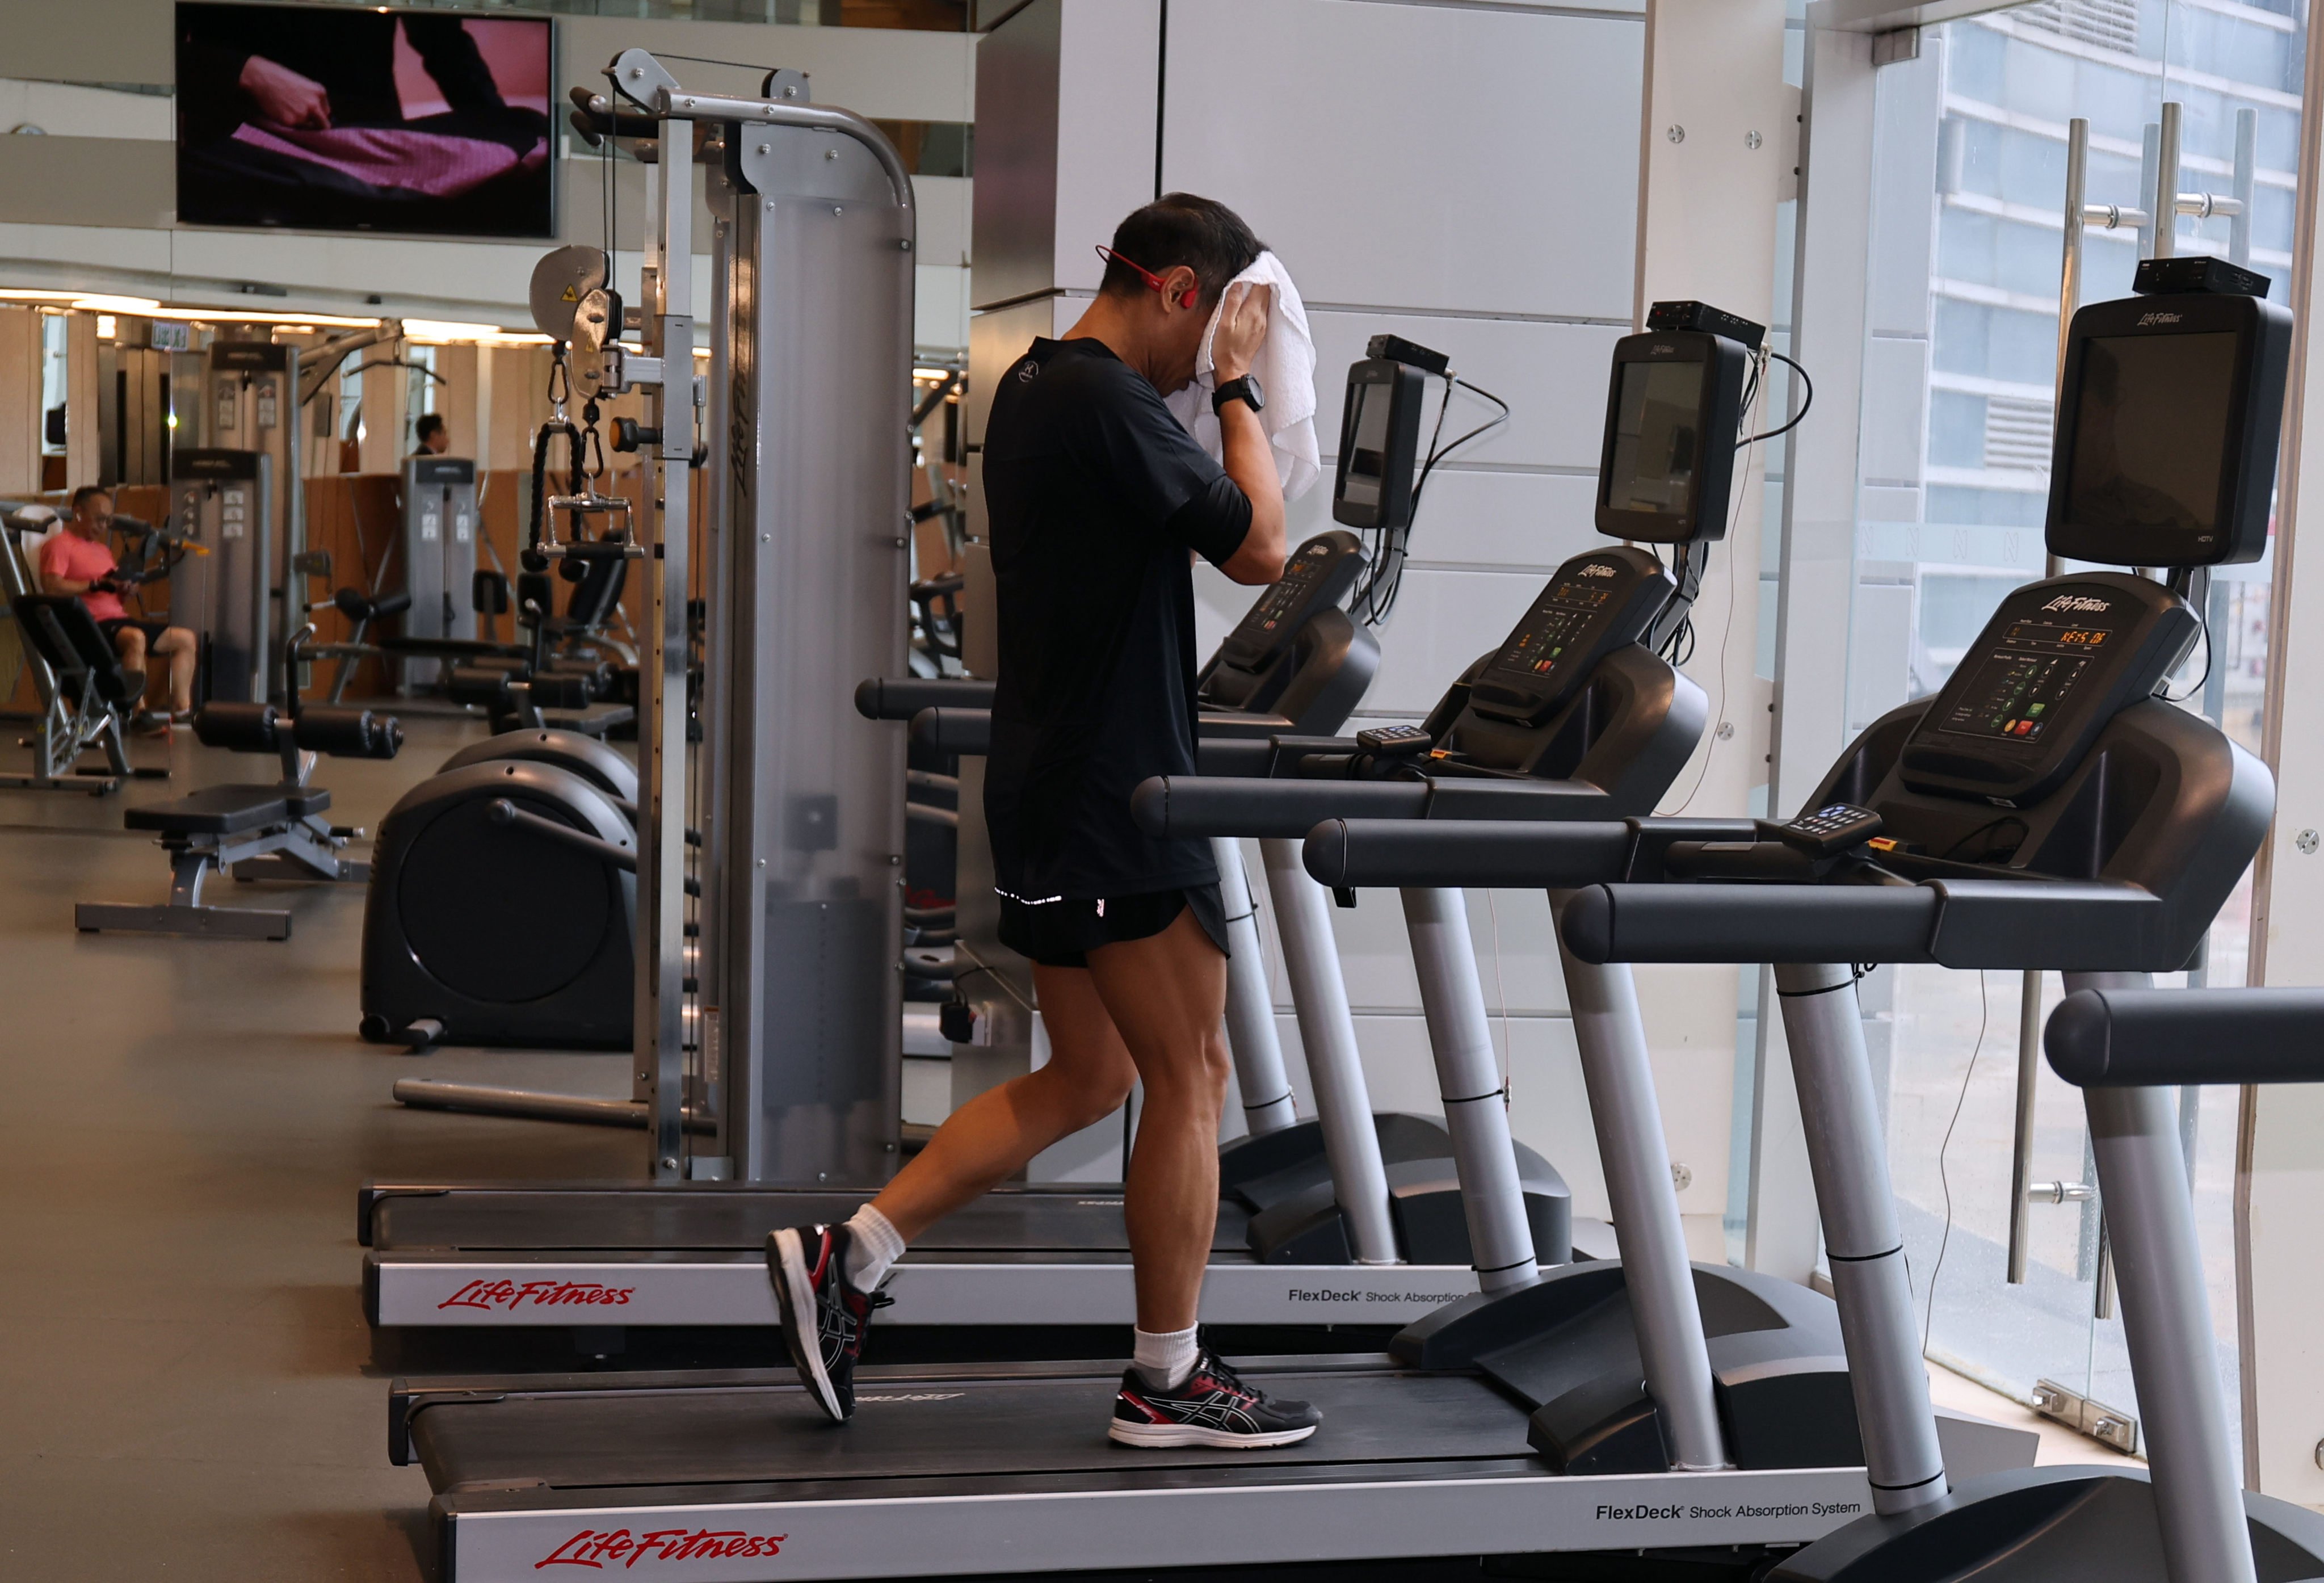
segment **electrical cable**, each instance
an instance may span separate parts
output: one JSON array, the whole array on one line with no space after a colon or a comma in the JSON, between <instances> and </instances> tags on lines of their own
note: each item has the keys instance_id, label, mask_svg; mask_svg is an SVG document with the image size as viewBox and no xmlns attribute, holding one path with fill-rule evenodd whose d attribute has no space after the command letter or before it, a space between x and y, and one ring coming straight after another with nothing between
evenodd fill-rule
<instances>
[{"instance_id":1,"label":"electrical cable","mask_svg":"<svg viewBox=\"0 0 2324 1583\"><path fill-rule=\"evenodd\" d=\"M1706 783L1711 760L1717 748L1716 725L1723 722L1726 697L1727 656L1732 631L1736 586L1741 569L1730 557L1727 602L1719 652L1717 701L1710 717L1714 724L1714 735L1703 753L1696 780L1683 801L1665 818L1683 814ZM1729 503L1729 520L1749 491L1753 466L1765 452L1751 449L1758 437L1738 442L1738 449L1747 449L1746 464ZM1694 639L1692 610L1681 625L1687 637L1685 661L1692 660ZM1761 382L1754 380L1750 386L1755 400L1764 401L1765 391ZM1748 421L1754 408L1747 404L1742 410L1742 421Z\"/></svg>"},{"instance_id":2,"label":"electrical cable","mask_svg":"<svg viewBox=\"0 0 2324 1583\"><path fill-rule=\"evenodd\" d=\"M2215 648L2208 610L2199 618L2204 650L2204 663L2202 671L2186 692L2174 696L2167 690L2167 683L2161 696L2163 701L2174 705L2182 704L2198 696L2206 686L2214 661Z\"/></svg>"},{"instance_id":3,"label":"electrical cable","mask_svg":"<svg viewBox=\"0 0 2324 1583\"><path fill-rule=\"evenodd\" d=\"M1395 605L1407 553L1408 535L1429 477L1436 466L1460 448L1509 421L1512 409L1505 400L1448 370L1443 375L1447 382L1423 465L1412 488L1406 524L1400 528L1379 530L1370 574L1351 600L1351 607L1367 627L1382 624ZM1494 417L1447 443L1441 440L1454 388L1465 389L1491 403L1499 410Z\"/></svg>"},{"instance_id":4,"label":"electrical cable","mask_svg":"<svg viewBox=\"0 0 2324 1583\"><path fill-rule=\"evenodd\" d=\"M1950 1183L1947 1153L1961 1114L1989 1024L1990 1006L1985 971L1978 968L1981 1010L1979 1029L1939 1153L1940 1177L1945 1205L1944 1224L1936 1259L1929 1277L1923 1322L1923 1354L1927 1354L1932 1324L1933 1306L1937 1284L1947 1253L1954 1219L1954 1207Z\"/></svg>"},{"instance_id":5,"label":"electrical cable","mask_svg":"<svg viewBox=\"0 0 2324 1583\"><path fill-rule=\"evenodd\" d=\"M1797 412L1782 426L1750 437L1738 442L1738 449L1778 437L1796 428L1812 408L1814 393L1812 379L1803 367L1792 358L1769 347L1766 351L1766 356L1784 363L1796 373L1803 387L1803 400Z\"/></svg>"}]
</instances>

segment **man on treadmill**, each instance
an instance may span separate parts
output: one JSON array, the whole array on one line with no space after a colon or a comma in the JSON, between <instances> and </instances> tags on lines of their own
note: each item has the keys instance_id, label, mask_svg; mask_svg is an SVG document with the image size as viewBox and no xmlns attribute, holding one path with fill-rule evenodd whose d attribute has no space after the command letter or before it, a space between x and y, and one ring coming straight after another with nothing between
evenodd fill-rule
<instances>
[{"instance_id":1,"label":"man on treadmill","mask_svg":"<svg viewBox=\"0 0 2324 1583\"><path fill-rule=\"evenodd\" d=\"M1147 837L1130 819L1130 794L1146 777L1194 773L1193 554L1202 554L1239 584L1269 585L1283 574L1285 505L1250 366L1269 319L1266 288L1230 284L1263 250L1241 218L1209 199L1173 193L1131 214L1116 230L1097 297L1063 340L1038 339L994 389L982 458L997 585L1000 665L984 797L1005 943L1031 959L1050 1060L963 1106L881 1192L844 1224L779 1230L769 1237L770 1269L791 1356L825 1412L844 1421L853 1411L853 1375L883 1276L913 1236L1019 1171L1039 1151L1113 1113L1140 1079L1146 1093L1125 1186L1125 1213L1136 1275L1135 1355L1114 1405L1110 1437L1130 1445L1268 1447L1306 1439L1320 1421L1308 1403L1269 1400L1219 1363L1197 1335L1197 1302L1217 1215L1217 1133L1231 1067L1222 1032L1227 971L1224 915L1208 842ZM1224 466L1197 446L1162 400L1194 380L1198 348L1215 309L1213 356Z\"/></svg>"}]
</instances>

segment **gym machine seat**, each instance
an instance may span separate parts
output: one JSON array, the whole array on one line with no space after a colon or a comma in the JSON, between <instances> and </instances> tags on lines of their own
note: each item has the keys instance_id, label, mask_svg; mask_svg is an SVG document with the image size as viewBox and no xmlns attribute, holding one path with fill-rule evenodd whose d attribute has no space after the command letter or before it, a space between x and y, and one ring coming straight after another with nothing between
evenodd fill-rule
<instances>
[{"instance_id":1,"label":"gym machine seat","mask_svg":"<svg viewBox=\"0 0 2324 1583\"><path fill-rule=\"evenodd\" d=\"M279 786L260 784L223 784L208 787L167 803L129 809L124 815L124 828L171 835L231 835L264 825L323 812L331 804L328 792L318 787L286 795Z\"/></svg>"},{"instance_id":2,"label":"gym machine seat","mask_svg":"<svg viewBox=\"0 0 2324 1583\"><path fill-rule=\"evenodd\" d=\"M318 754L377 759L394 758L403 742L400 721L368 710L302 706L294 702L288 716L271 704L213 703L196 716L195 733L203 745L236 752L279 754L283 778L273 784L232 783L208 786L166 802L125 810L124 829L155 832L171 860L172 882L169 901L158 905L82 902L76 907L75 926L83 932L110 930L280 940L290 934L290 915L285 911L219 907L203 903L203 889L212 874L231 871L236 879L289 879L363 884L371 876L369 864L338 856L362 831L326 822L331 794L307 782ZM284 654L287 677L295 682L302 645L295 639Z\"/></svg>"},{"instance_id":3,"label":"gym machine seat","mask_svg":"<svg viewBox=\"0 0 2324 1583\"><path fill-rule=\"evenodd\" d=\"M42 706L34 738L35 766L32 774L0 776L0 786L25 789L85 789L99 794L115 790L123 779L141 773L166 776L167 771L137 772L129 764L123 731L142 691L143 677L124 670L114 648L79 597L23 592L11 595L8 606L31 658ZM82 775L75 768L80 755L94 749L105 753L108 773ZM12 545L4 552L13 560L16 550Z\"/></svg>"}]
</instances>

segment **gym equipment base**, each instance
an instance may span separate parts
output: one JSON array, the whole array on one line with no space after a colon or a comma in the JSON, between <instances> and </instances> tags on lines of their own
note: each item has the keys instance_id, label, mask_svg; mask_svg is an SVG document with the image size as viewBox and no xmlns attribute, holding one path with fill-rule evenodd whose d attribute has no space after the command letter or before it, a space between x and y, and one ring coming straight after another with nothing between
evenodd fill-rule
<instances>
[{"instance_id":1,"label":"gym equipment base","mask_svg":"<svg viewBox=\"0 0 2324 1583\"><path fill-rule=\"evenodd\" d=\"M151 905L83 903L76 904L75 925L80 932L139 932L226 939L283 940L290 936L291 915L284 911L166 904Z\"/></svg>"},{"instance_id":2,"label":"gym equipment base","mask_svg":"<svg viewBox=\"0 0 2324 1583\"><path fill-rule=\"evenodd\" d=\"M844 1221L870 1195L869 1190L787 1190L733 1182L696 1181L664 1186L549 1183L495 1185L370 1184L359 1194L358 1240L365 1245L365 1307L374 1325L410 1327L519 1327L574 1322L767 1327L777 1320L763 1260L764 1236L778 1227ZM898 1265L890 1292L899 1302L882 1322L959 1326L1027 1323L1029 1305L1046 1325L1128 1324L1133 1314L1131 1272L1120 1184L1046 1185L991 1192L933 1228ZM1250 1211L1231 1201L1222 1203L1204 1290L1203 1319L1217 1324L1402 1326L1478 1289L1467 1264L1261 1264L1249 1250Z\"/></svg>"},{"instance_id":3,"label":"gym equipment base","mask_svg":"<svg viewBox=\"0 0 2324 1583\"><path fill-rule=\"evenodd\" d=\"M1316 1402L1323 1425L1309 1441L1272 1450L1139 1449L1110 1444L1104 1434L1120 1362L865 1368L858 1374L857 1416L844 1429L825 1420L789 1370L397 1381L391 1400L391 1457L427 1470L447 1583L503 1583L565 1566L609 1570L647 1561L654 1577L692 1583L1159 1567L1806 1543L1870 1511L1870 1494L1860 1467L1576 1476L1555 1474L1527 1448L1526 1411L1478 1373L1424 1374L1370 1356L1246 1360L1240 1367L1271 1392ZM1949 1420L1948 1454L1981 1471L2026 1458L1977 1420Z\"/></svg>"}]
</instances>

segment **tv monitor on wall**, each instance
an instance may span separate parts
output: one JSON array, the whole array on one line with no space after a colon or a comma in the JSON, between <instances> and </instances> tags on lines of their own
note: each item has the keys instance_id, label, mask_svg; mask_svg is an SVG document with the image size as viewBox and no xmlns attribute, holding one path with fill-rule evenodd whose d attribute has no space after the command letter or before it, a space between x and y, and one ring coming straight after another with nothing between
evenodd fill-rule
<instances>
[{"instance_id":1,"label":"tv monitor on wall","mask_svg":"<svg viewBox=\"0 0 2324 1583\"><path fill-rule=\"evenodd\" d=\"M176 6L178 214L184 224L475 236L547 237L554 234L550 94L554 42L551 21L325 6L181 3Z\"/></svg>"}]
</instances>

